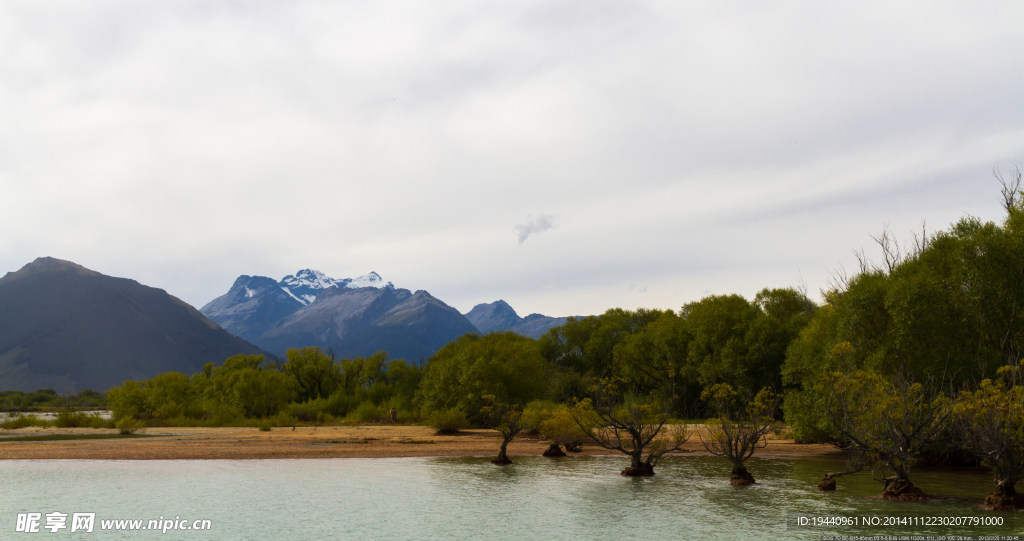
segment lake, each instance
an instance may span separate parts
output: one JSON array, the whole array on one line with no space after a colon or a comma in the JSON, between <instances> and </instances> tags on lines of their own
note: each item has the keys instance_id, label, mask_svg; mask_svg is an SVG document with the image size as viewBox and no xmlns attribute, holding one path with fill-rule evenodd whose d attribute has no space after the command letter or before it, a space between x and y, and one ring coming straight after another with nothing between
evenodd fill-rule
<instances>
[{"instance_id":1,"label":"lake","mask_svg":"<svg viewBox=\"0 0 1024 541\"><path fill-rule=\"evenodd\" d=\"M1013 523L1022 514L985 512L976 508L991 487L990 476L973 471L915 471L915 482L927 492L944 498L923 503L887 502L871 498L882 489L868 472L839 479L839 491L824 494L814 488L825 472L843 469L840 461L829 458L751 459L748 467L760 483L743 489L728 485L729 464L713 457L683 456L663 459L654 478L624 478L617 474L628 462L623 457L576 457L558 460L520 456L511 467L496 467L483 458L439 458L170 461L94 461L72 460L0 461L0 539L181 539L185 540L462 539L817 539L826 534L887 535L921 534L996 535L1022 532ZM966 516L1005 524L1001 526L923 526L927 522L960 520ZM799 526L801 516L805 522L834 517L859 523L857 527ZM64 527L52 534L46 527L48 513L66 514ZM70 532L75 513L83 529L93 514L93 532ZM127 531L131 524L126 520L169 530ZM31 513L38 513L38 533L17 532L31 527ZM60 515L55 515L54 528L61 525Z\"/></svg>"}]
</instances>

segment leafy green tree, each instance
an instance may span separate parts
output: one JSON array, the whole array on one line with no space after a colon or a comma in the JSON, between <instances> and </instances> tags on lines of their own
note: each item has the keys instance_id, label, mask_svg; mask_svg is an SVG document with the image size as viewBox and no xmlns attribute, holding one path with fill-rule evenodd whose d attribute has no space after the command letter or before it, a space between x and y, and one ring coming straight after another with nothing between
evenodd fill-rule
<instances>
[{"instance_id":1,"label":"leafy green tree","mask_svg":"<svg viewBox=\"0 0 1024 541\"><path fill-rule=\"evenodd\" d=\"M915 460L926 447L935 444L946 426L950 411L949 400L940 392L932 392L920 383L901 378L885 377L873 371L856 371L848 373L832 373L827 375L826 386L829 390L825 404L828 417L849 448L865 457L866 461L882 471L884 486L882 498L894 500L919 500L924 497L920 489L914 486L910 479L910 471Z\"/></svg>"},{"instance_id":2,"label":"leafy green tree","mask_svg":"<svg viewBox=\"0 0 1024 541\"><path fill-rule=\"evenodd\" d=\"M140 383L133 381L125 381L123 385L112 388L107 392L107 399L114 418L118 420L128 417L139 419L151 418L153 413L144 388Z\"/></svg>"},{"instance_id":3,"label":"leafy green tree","mask_svg":"<svg viewBox=\"0 0 1024 541\"><path fill-rule=\"evenodd\" d=\"M234 375L232 389L232 400L235 405L241 408L248 418L263 418L272 416L279 412L293 397L288 377L278 370L271 368L263 369L248 369L240 370Z\"/></svg>"},{"instance_id":4,"label":"leafy green tree","mask_svg":"<svg viewBox=\"0 0 1024 541\"><path fill-rule=\"evenodd\" d=\"M483 405L479 413L485 426L501 432L502 439L498 456L491 462L500 465L507 465L513 463L507 454L507 447L514 437L524 429L523 409L521 405L506 403L498 400L494 395L483 395Z\"/></svg>"},{"instance_id":5,"label":"leafy green tree","mask_svg":"<svg viewBox=\"0 0 1024 541\"><path fill-rule=\"evenodd\" d=\"M227 359L220 367L211 367L209 371L209 383L204 385L206 398L222 404L238 408L246 417L264 417L276 414L282 407L294 398L292 381L274 365L265 363L264 355L236 355Z\"/></svg>"},{"instance_id":6,"label":"leafy green tree","mask_svg":"<svg viewBox=\"0 0 1024 541\"><path fill-rule=\"evenodd\" d=\"M340 368L320 347L308 347L300 349L289 349L286 353L286 361L283 366L283 370L294 383L298 391L297 400L301 402L312 399L326 398L332 394L338 387L341 381L341 373Z\"/></svg>"},{"instance_id":7,"label":"leafy green tree","mask_svg":"<svg viewBox=\"0 0 1024 541\"><path fill-rule=\"evenodd\" d=\"M1016 492L1015 486L1024 476L1024 373L1024 361L1015 366L1007 366L1002 369L1003 380L983 380L975 391L968 390L959 394L954 404L955 418L968 448L980 459L983 465L990 468L996 483L995 489L986 497L985 507L996 510L1010 510L1024 507L1024 498Z\"/></svg>"},{"instance_id":8,"label":"leafy green tree","mask_svg":"<svg viewBox=\"0 0 1024 541\"><path fill-rule=\"evenodd\" d=\"M688 344L687 359L691 370L703 386L725 381L736 387L748 388L752 383L750 373L750 346L747 334L750 327L758 316L758 309L740 295L708 296L699 301L687 304L682 309L681 314L692 337Z\"/></svg>"},{"instance_id":9,"label":"leafy green tree","mask_svg":"<svg viewBox=\"0 0 1024 541\"><path fill-rule=\"evenodd\" d=\"M615 347L628 336L639 331L663 315L662 311L641 309L634 312L617 308L608 310L600 316L581 318L570 318L564 325L552 329L539 339L541 351L554 366L593 378L607 376L611 373Z\"/></svg>"},{"instance_id":10,"label":"leafy green tree","mask_svg":"<svg viewBox=\"0 0 1024 541\"><path fill-rule=\"evenodd\" d=\"M637 391L642 394L649 393L657 389L680 389L682 396L692 396L688 391L698 395L699 387L693 374L683 372L687 364L688 343L692 337L684 319L669 310L659 314L657 318L633 332L623 335L614 348L612 373L635 386ZM681 402L676 407L684 409L693 404L685 404Z\"/></svg>"},{"instance_id":11,"label":"leafy green tree","mask_svg":"<svg viewBox=\"0 0 1024 541\"><path fill-rule=\"evenodd\" d=\"M479 412L485 406L483 396L492 395L501 402L522 405L544 396L549 365L541 355L536 341L510 332L488 334L482 337L474 334L466 335L441 348L427 363L420 388L420 401L430 410L444 410L455 408L468 413L475 422L482 422Z\"/></svg>"}]
</instances>

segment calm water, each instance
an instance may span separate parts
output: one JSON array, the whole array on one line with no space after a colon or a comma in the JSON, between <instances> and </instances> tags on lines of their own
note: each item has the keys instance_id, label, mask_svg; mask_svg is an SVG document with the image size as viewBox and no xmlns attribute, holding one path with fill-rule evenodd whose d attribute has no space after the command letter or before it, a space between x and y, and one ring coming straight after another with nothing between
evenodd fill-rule
<instances>
[{"instance_id":1,"label":"calm water","mask_svg":"<svg viewBox=\"0 0 1024 541\"><path fill-rule=\"evenodd\" d=\"M881 489L868 473L842 478L838 492L823 495L814 488L824 473L842 468L838 461L829 459L752 459L749 467L760 483L747 489L728 486L728 464L711 457L674 457L661 462L653 479L626 479L617 474L626 459L618 457L580 457L558 460L524 456L510 467L497 467L481 458L165 461L0 461L0 539L274 539L278 540L369 539L815 539L830 533L873 535L928 534L1000 534L1024 532L1024 513L989 513L974 509L991 486L988 476L972 472L948 473L917 471L916 481L926 492L945 495L945 499L923 503L894 503L870 498ZM879 527L800 529L787 523L787 513L810 515L925 517L971 515L1021 521L1022 528ZM94 533L71 533L68 527L57 532L16 533L19 513L96 513ZM210 520L211 531L100 531L100 521L111 519Z\"/></svg>"}]
</instances>

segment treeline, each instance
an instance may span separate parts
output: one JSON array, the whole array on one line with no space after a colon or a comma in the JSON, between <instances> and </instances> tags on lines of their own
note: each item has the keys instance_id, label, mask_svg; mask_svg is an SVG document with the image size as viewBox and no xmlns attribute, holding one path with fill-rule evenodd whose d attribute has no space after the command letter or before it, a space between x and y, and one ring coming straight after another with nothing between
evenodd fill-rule
<instances>
[{"instance_id":1,"label":"treeline","mask_svg":"<svg viewBox=\"0 0 1024 541\"><path fill-rule=\"evenodd\" d=\"M685 306L680 312L612 309L600 316L572 319L536 341L511 332L463 336L440 349L422 367L389 358L384 352L365 358L335 359L319 348L290 349L280 363L251 355L233 356L219 366L209 363L197 374L166 373L144 381L129 381L108 391L107 400L116 418L128 416L153 424L233 424L255 419L269 419L279 426L299 423L370 422L387 420L394 407L404 419L427 420L436 411L459 410L471 424L483 424L484 396L497 397L501 402L524 405L534 401L569 405L586 396L597 381L615 375L641 386L644 394L668 387L681 399L674 401L673 412L679 418L707 416L709 409L699 395L704 387L724 382L749 395L766 386L779 389L786 348L815 313L815 305L799 292L789 289L762 290L751 303L739 295L713 296Z\"/></svg>"},{"instance_id":2,"label":"treeline","mask_svg":"<svg viewBox=\"0 0 1024 541\"><path fill-rule=\"evenodd\" d=\"M280 426L300 424L323 424L343 421L374 422L385 420L388 409L395 408L407 413L415 411L414 399L423 370L402 360L389 360L383 352L370 357L342 360L333 359L319 348L290 349L284 362L267 361L262 355L239 355L228 358L220 367L208 362L202 371L192 376L171 372L140 382L131 381L107 391L108 402L115 418L129 417L151 424L194 425L220 425L243 424L248 420L261 419Z\"/></svg>"},{"instance_id":3,"label":"treeline","mask_svg":"<svg viewBox=\"0 0 1024 541\"><path fill-rule=\"evenodd\" d=\"M94 409L106 407L106 399L103 393L88 389L73 395L60 396L54 389L41 389L36 391L27 392L17 391L0 391L0 411L9 412L24 412L53 410L59 408Z\"/></svg>"}]
</instances>

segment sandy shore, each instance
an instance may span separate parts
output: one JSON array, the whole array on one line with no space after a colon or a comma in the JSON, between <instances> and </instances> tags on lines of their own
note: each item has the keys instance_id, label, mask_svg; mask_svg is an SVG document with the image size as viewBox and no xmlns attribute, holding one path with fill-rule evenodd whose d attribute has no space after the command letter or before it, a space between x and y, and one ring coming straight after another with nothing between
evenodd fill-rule
<instances>
[{"instance_id":1,"label":"sandy shore","mask_svg":"<svg viewBox=\"0 0 1024 541\"><path fill-rule=\"evenodd\" d=\"M116 434L114 429L88 429L26 428L0 431L0 459L90 459L113 460L168 459L274 459L297 458L362 458L448 456L496 456L500 440L498 433L491 430L467 430L457 435L438 435L429 427L405 425L370 426L282 427L264 433L255 428L220 427L216 428L149 428L141 432L148 437L133 438L32 441L4 441L11 437L62 434ZM798 444L786 439L769 439L767 447L758 451L757 456L807 456L836 454L836 449L830 445ZM524 437L513 440L508 450L510 456L541 455L548 446L548 442ZM707 454L695 435L685 446L687 453ZM581 454L592 455L618 454L586 443Z\"/></svg>"}]
</instances>

